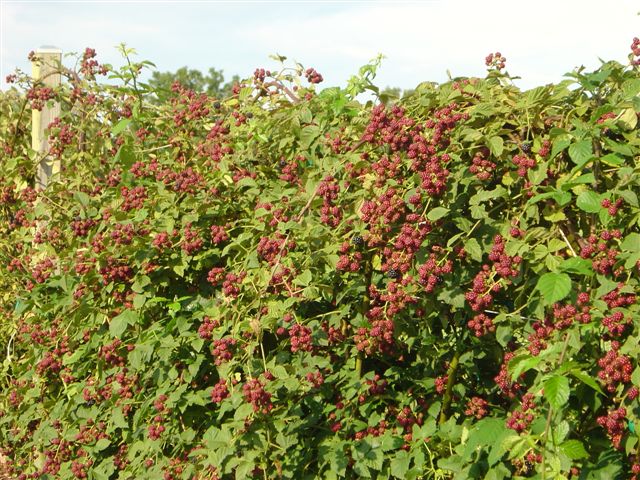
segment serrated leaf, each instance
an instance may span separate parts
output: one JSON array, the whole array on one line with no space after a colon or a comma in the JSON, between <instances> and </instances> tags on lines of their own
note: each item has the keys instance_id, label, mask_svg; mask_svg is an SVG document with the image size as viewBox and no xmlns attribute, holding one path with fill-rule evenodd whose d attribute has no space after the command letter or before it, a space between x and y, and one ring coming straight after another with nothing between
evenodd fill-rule
<instances>
[{"instance_id":1,"label":"serrated leaf","mask_svg":"<svg viewBox=\"0 0 640 480\"><path fill-rule=\"evenodd\" d=\"M571 459L575 460L588 457L588 454L583 445L579 440L567 440L566 442L562 443L560 447L564 454Z\"/></svg>"},{"instance_id":2,"label":"serrated leaf","mask_svg":"<svg viewBox=\"0 0 640 480\"><path fill-rule=\"evenodd\" d=\"M137 313L131 310L127 309L112 319L109 324L109 331L112 337L119 337L123 334L126 329L128 325L133 325L138 321L138 317Z\"/></svg>"},{"instance_id":3,"label":"serrated leaf","mask_svg":"<svg viewBox=\"0 0 640 480\"><path fill-rule=\"evenodd\" d=\"M494 136L487 139L487 144L493 156L497 157L501 155L504 149L504 142L502 138L498 136Z\"/></svg>"},{"instance_id":4,"label":"serrated leaf","mask_svg":"<svg viewBox=\"0 0 640 480\"><path fill-rule=\"evenodd\" d=\"M622 250L635 253L636 252L640 252L640 234L636 233L631 233L626 236L620 246Z\"/></svg>"},{"instance_id":5,"label":"serrated leaf","mask_svg":"<svg viewBox=\"0 0 640 480\"><path fill-rule=\"evenodd\" d=\"M566 259L560 264L558 268L563 272L572 273L583 275L590 276L594 274L591 261L580 257L571 257Z\"/></svg>"},{"instance_id":6,"label":"serrated leaf","mask_svg":"<svg viewBox=\"0 0 640 480\"><path fill-rule=\"evenodd\" d=\"M578 195L576 201L576 205L582 210L588 213L597 213L602 210L601 202L602 200L601 196L594 192L590 190L586 190Z\"/></svg>"},{"instance_id":7,"label":"serrated leaf","mask_svg":"<svg viewBox=\"0 0 640 480\"><path fill-rule=\"evenodd\" d=\"M409 468L411 458L408 453L404 450L400 450L392 459L390 465L391 475L392 475L398 478L404 479Z\"/></svg>"},{"instance_id":8,"label":"serrated leaf","mask_svg":"<svg viewBox=\"0 0 640 480\"><path fill-rule=\"evenodd\" d=\"M433 209L432 209L428 212L426 216L428 220L435 221L445 216L449 213L450 209L443 207L437 207Z\"/></svg>"},{"instance_id":9,"label":"serrated leaf","mask_svg":"<svg viewBox=\"0 0 640 480\"><path fill-rule=\"evenodd\" d=\"M466 253L470 255L473 260L478 261L482 261L482 250L477 240L473 238L469 238L464 244L464 248Z\"/></svg>"},{"instance_id":10,"label":"serrated leaf","mask_svg":"<svg viewBox=\"0 0 640 480\"><path fill-rule=\"evenodd\" d=\"M253 409L252 405L249 403L243 403L243 404L239 406L236 410L234 414L234 420L238 421L239 420L243 420L252 413Z\"/></svg>"},{"instance_id":11,"label":"serrated leaf","mask_svg":"<svg viewBox=\"0 0 640 480\"><path fill-rule=\"evenodd\" d=\"M568 401L570 394L569 380L566 376L556 375L544 382L544 395L550 405L554 410L558 410L560 408Z\"/></svg>"},{"instance_id":12,"label":"serrated leaf","mask_svg":"<svg viewBox=\"0 0 640 480\"><path fill-rule=\"evenodd\" d=\"M494 445L497 439L502 435L506 428L505 422L501 419L495 418L486 418L477 422L470 431L468 440L465 448L464 457L468 459L478 447L488 447Z\"/></svg>"},{"instance_id":13,"label":"serrated leaf","mask_svg":"<svg viewBox=\"0 0 640 480\"><path fill-rule=\"evenodd\" d=\"M321 131L319 126L315 125L308 125L301 129L300 138L300 147L303 149L308 149L314 141L314 140L320 136Z\"/></svg>"},{"instance_id":14,"label":"serrated leaf","mask_svg":"<svg viewBox=\"0 0 640 480\"><path fill-rule=\"evenodd\" d=\"M556 192L552 192L551 198L555 200L558 204L558 205L563 206L567 204L571 201L573 195L569 192L563 191L554 191Z\"/></svg>"},{"instance_id":15,"label":"serrated leaf","mask_svg":"<svg viewBox=\"0 0 640 480\"><path fill-rule=\"evenodd\" d=\"M617 125L624 130L629 131L635 129L638 121L636 113L633 108L626 108L620 113L616 119L616 125Z\"/></svg>"},{"instance_id":16,"label":"serrated leaf","mask_svg":"<svg viewBox=\"0 0 640 480\"><path fill-rule=\"evenodd\" d=\"M481 190L469 199L469 203L471 206L478 205L486 201L502 197L507 195L507 191L503 186L498 185L494 190Z\"/></svg>"},{"instance_id":17,"label":"serrated leaf","mask_svg":"<svg viewBox=\"0 0 640 480\"><path fill-rule=\"evenodd\" d=\"M552 304L566 297L571 292L571 278L565 273L557 273L551 272L545 274L540 277L537 283L536 288L541 294L544 300L545 304Z\"/></svg>"},{"instance_id":18,"label":"serrated leaf","mask_svg":"<svg viewBox=\"0 0 640 480\"><path fill-rule=\"evenodd\" d=\"M639 206L638 196L637 195L634 191L630 190L624 190L619 192L620 197L622 197L625 201L627 203L635 207Z\"/></svg>"},{"instance_id":19,"label":"serrated leaf","mask_svg":"<svg viewBox=\"0 0 640 480\"><path fill-rule=\"evenodd\" d=\"M495 338L502 347L506 347L511 339L513 338L513 327L506 325L499 325L496 330Z\"/></svg>"},{"instance_id":20,"label":"serrated leaf","mask_svg":"<svg viewBox=\"0 0 640 480\"><path fill-rule=\"evenodd\" d=\"M522 374L531 369L536 367L541 361L540 357L527 354L522 354L524 355L519 355L514 358L508 363L507 370L513 379L518 379Z\"/></svg>"},{"instance_id":21,"label":"serrated leaf","mask_svg":"<svg viewBox=\"0 0 640 480\"><path fill-rule=\"evenodd\" d=\"M613 153L611 153L604 156L600 157L600 161L605 164L611 166L618 166L624 164L624 159Z\"/></svg>"},{"instance_id":22,"label":"serrated leaf","mask_svg":"<svg viewBox=\"0 0 640 480\"><path fill-rule=\"evenodd\" d=\"M583 383L602 395L606 395L598 384L594 379L595 378L583 372L578 370L573 370L569 373L572 375Z\"/></svg>"},{"instance_id":23,"label":"serrated leaf","mask_svg":"<svg viewBox=\"0 0 640 480\"><path fill-rule=\"evenodd\" d=\"M547 172L547 168L548 168L546 163L542 163L534 169L528 171L528 177L532 185L538 185L547 178L548 173Z\"/></svg>"},{"instance_id":24,"label":"serrated leaf","mask_svg":"<svg viewBox=\"0 0 640 480\"><path fill-rule=\"evenodd\" d=\"M63 362L62 360L63 365L71 365L80 359L85 355L86 355L86 348L81 347L77 349L70 355L65 355L63 358Z\"/></svg>"},{"instance_id":25,"label":"serrated leaf","mask_svg":"<svg viewBox=\"0 0 640 480\"><path fill-rule=\"evenodd\" d=\"M598 275L597 278L600 285L599 286L596 291L595 298L600 298L618 287L618 283L608 278L603 275Z\"/></svg>"},{"instance_id":26,"label":"serrated leaf","mask_svg":"<svg viewBox=\"0 0 640 480\"><path fill-rule=\"evenodd\" d=\"M295 279L295 283L300 285L303 286L308 286L312 280L313 276L310 270L306 270Z\"/></svg>"},{"instance_id":27,"label":"serrated leaf","mask_svg":"<svg viewBox=\"0 0 640 480\"><path fill-rule=\"evenodd\" d=\"M74 198L83 206L85 207L89 204L90 200L90 198L86 193L79 191L77 191L73 193Z\"/></svg>"},{"instance_id":28,"label":"serrated leaf","mask_svg":"<svg viewBox=\"0 0 640 480\"><path fill-rule=\"evenodd\" d=\"M590 140L581 140L574 143L569 146L569 155L573 162L577 165L583 165L589 161L593 155L592 148L592 144Z\"/></svg>"},{"instance_id":29,"label":"serrated leaf","mask_svg":"<svg viewBox=\"0 0 640 480\"><path fill-rule=\"evenodd\" d=\"M567 134L563 134L556 137L553 141L552 150L550 158L555 158L556 155L566 149L571 143L571 137Z\"/></svg>"},{"instance_id":30,"label":"serrated leaf","mask_svg":"<svg viewBox=\"0 0 640 480\"><path fill-rule=\"evenodd\" d=\"M112 128L111 133L112 135L116 136L123 131L124 131L127 126L131 123L131 119L127 118L125 118L121 120Z\"/></svg>"},{"instance_id":31,"label":"serrated leaf","mask_svg":"<svg viewBox=\"0 0 640 480\"><path fill-rule=\"evenodd\" d=\"M96 451L99 451L103 450L108 447L111 443L109 439L105 438L100 438L96 443L94 447Z\"/></svg>"},{"instance_id":32,"label":"serrated leaf","mask_svg":"<svg viewBox=\"0 0 640 480\"><path fill-rule=\"evenodd\" d=\"M133 301L133 306L134 310L138 310L142 308L144 305L146 301L146 297L145 296L140 294L136 294Z\"/></svg>"},{"instance_id":33,"label":"serrated leaf","mask_svg":"<svg viewBox=\"0 0 640 480\"><path fill-rule=\"evenodd\" d=\"M114 407L111 411L111 415L110 420L112 425L117 428L126 429L129 427L128 423L122 412L121 407Z\"/></svg>"}]
</instances>

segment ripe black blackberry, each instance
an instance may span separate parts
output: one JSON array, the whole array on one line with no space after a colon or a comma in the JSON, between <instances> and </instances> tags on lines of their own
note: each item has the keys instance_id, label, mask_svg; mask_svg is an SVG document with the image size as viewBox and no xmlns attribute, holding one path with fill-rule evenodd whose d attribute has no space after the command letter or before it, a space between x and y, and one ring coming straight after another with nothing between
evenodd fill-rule
<instances>
[{"instance_id":1,"label":"ripe black blackberry","mask_svg":"<svg viewBox=\"0 0 640 480\"><path fill-rule=\"evenodd\" d=\"M364 244L364 240L362 236L358 235L357 235L353 238L352 243L356 246L361 246Z\"/></svg>"},{"instance_id":2,"label":"ripe black blackberry","mask_svg":"<svg viewBox=\"0 0 640 480\"><path fill-rule=\"evenodd\" d=\"M387 273L388 277L392 279L396 279L400 277L400 272L396 269L389 269Z\"/></svg>"},{"instance_id":3,"label":"ripe black blackberry","mask_svg":"<svg viewBox=\"0 0 640 480\"><path fill-rule=\"evenodd\" d=\"M215 101L213 105L216 110L219 110L221 107L221 103L219 101Z\"/></svg>"},{"instance_id":4,"label":"ripe black blackberry","mask_svg":"<svg viewBox=\"0 0 640 480\"><path fill-rule=\"evenodd\" d=\"M603 131L604 136L612 140L616 140L618 139L618 135L609 128L604 128Z\"/></svg>"},{"instance_id":5,"label":"ripe black blackberry","mask_svg":"<svg viewBox=\"0 0 640 480\"><path fill-rule=\"evenodd\" d=\"M523 153L527 154L531 153L531 149L532 147L531 143L527 142L523 142L520 147Z\"/></svg>"}]
</instances>

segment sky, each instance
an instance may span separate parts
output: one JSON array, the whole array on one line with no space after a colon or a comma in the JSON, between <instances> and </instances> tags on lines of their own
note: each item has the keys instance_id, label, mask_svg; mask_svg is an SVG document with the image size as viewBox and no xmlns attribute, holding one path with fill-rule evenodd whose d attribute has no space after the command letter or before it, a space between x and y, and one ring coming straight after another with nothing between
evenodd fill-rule
<instances>
[{"instance_id":1,"label":"sky","mask_svg":"<svg viewBox=\"0 0 640 480\"><path fill-rule=\"evenodd\" d=\"M374 83L381 87L412 88L422 81L444 82L449 76L483 76L486 71L484 59L489 52L500 51L507 59L507 72L522 78L514 83L524 89L562 80L564 74L582 65L594 70L600 64L599 58L626 63L632 38L640 35L640 3L636 0L514 0L332 1L134 1L54 1L0 0L0 88L6 89L5 76L17 68L30 73L27 53L44 45L54 45L66 52L81 52L87 46L96 49L99 62L121 66L123 61L115 46L123 42L137 51L137 60L150 60L162 71L173 71L183 66L206 71L211 67L222 69L227 79L234 74L249 78L256 68L275 69L278 65L268 55L281 54L323 74L325 86L344 86L350 76L379 53L386 57ZM67 58L70 67L74 60Z\"/></svg>"}]
</instances>

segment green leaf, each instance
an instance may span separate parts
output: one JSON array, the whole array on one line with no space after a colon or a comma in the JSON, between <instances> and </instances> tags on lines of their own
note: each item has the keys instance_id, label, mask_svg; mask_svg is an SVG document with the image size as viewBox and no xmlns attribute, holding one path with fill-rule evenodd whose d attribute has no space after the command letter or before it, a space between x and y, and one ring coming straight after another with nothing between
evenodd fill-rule
<instances>
[{"instance_id":1,"label":"green leaf","mask_svg":"<svg viewBox=\"0 0 640 480\"><path fill-rule=\"evenodd\" d=\"M622 250L634 253L640 252L640 234L636 233L631 233L626 236L620 246Z\"/></svg>"},{"instance_id":2,"label":"green leaf","mask_svg":"<svg viewBox=\"0 0 640 480\"><path fill-rule=\"evenodd\" d=\"M638 207L639 205L638 197L636 193L632 190L624 190L619 192L619 195L623 198L625 202L635 207Z\"/></svg>"},{"instance_id":3,"label":"green leaf","mask_svg":"<svg viewBox=\"0 0 640 480\"><path fill-rule=\"evenodd\" d=\"M109 331L112 337L119 337L123 334L126 329L128 325L136 324L139 318L136 312L131 310L127 309L112 319L109 324Z\"/></svg>"},{"instance_id":4,"label":"green leaf","mask_svg":"<svg viewBox=\"0 0 640 480\"><path fill-rule=\"evenodd\" d=\"M493 136L487 140L487 144L493 156L497 157L501 155L503 151L504 147L504 142L502 138L497 136Z\"/></svg>"},{"instance_id":5,"label":"green leaf","mask_svg":"<svg viewBox=\"0 0 640 480\"><path fill-rule=\"evenodd\" d=\"M618 283L608 278L603 275L598 275L597 278L600 285L599 286L596 291L595 298L600 298L618 287Z\"/></svg>"},{"instance_id":6,"label":"green leaf","mask_svg":"<svg viewBox=\"0 0 640 480\"><path fill-rule=\"evenodd\" d=\"M594 272L592 268L592 263L590 260L584 259L580 257L571 257L564 260L558 267L562 272L571 273L588 276L592 276Z\"/></svg>"},{"instance_id":7,"label":"green leaf","mask_svg":"<svg viewBox=\"0 0 640 480\"><path fill-rule=\"evenodd\" d=\"M395 476L395 477L404 479L409 468L411 458L408 453L404 450L400 450L392 459L390 465L391 475Z\"/></svg>"},{"instance_id":8,"label":"green leaf","mask_svg":"<svg viewBox=\"0 0 640 480\"><path fill-rule=\"evenodd\" d=\"M469 238L464 244L464 248L467 254L469 254L473 260L478 261L482 261L482 250L478 242L475 238Z\"/></svg>"},{"instance_id":9,"label":"green leaf","mask_svg":"<svg viewBox=\"0 0 640 480\"><path fill-rule=\"evenodd\" d=\"M106 449L110 444L110 440L106 438L101 438L96 442L95 447L94 447L96 451L100 451Z\"/></svg>"},{"instance_id":10,"label":"green leaf","mask_svg":"<svg viewBox=\"0 0 640 480\"><path fill-rule=\"evenodd\" d=\"M301 286L305 286L309 285L313 278L312 274L310 270L305 270L295 279L295 283L301 285Z\"/></svg>"},{"instance_id":11,"label":"green leaf","mask_svg":"<svg viewBox=\"0 0 640 480\"><path fill-rule=\"evenodd\" d=\"M590 190L588 190L579 194L576 201L576 205L582 210L589 213L598 213L602 208L601 204L602 198L597 193Z\"/></svg>"},{"instance_id":12,"label":"green leaf","mask_svg":"<svg viewBox=\"0 0 640 480\"><path fill-rule=\"evenodd\" d=\"M602 389L599 384L595 381L593 376L587 374L579 370L571 370L569 373L577 379L597 392L603 395L606 395Z\"/></svg>"},{"instance_id":13,"label":"green leaf","mask_svg":"<svg viewBox=\"0 0 640 480\"><path fill-rule=\"evenodd\" d=\"M129 426L127 421L122 412L121 408L115 406L111 411L111 423L114 427L123 429L127 430Z\"/></svg>"},{"instance_id":14,"label":"green leaf","mask_svg":"<svg viewBox=\"0 0 640 480\"><path fill-rule=\"evenodd\" d=\"M243 404L239 406L236 410L234 414L234 420L240 420L244 421L246 417L247 417L253 412L253 408L251 404L249 403L243 403Z\"/></svg>"},{"instance_id":15,"label":"green leaf","mask_svg":"<svg viewBox=\"0 0 640 480\"><path fill-rule=\"evenodd\" d=\"M493 190L481 190L469 199L469 205L478 205L486 201L506 196L508 192L505 188L499 185Z\"/></svg>"},{"instance_id":16,"label":"green leaf","mask_svg":"<svg viewBox=\"0 0 640 480\"><path fill-rule=\"evenodd\" d=\"M556 375L544 382L544 395L550 405L554 410L558 410L560 408L568 401L570 394L569 380L566 376Z\"/></svg>"},{"instance_id":17,"label":"green leaf","mask_svg":"<svg viewBox=\"0 0 640 480\"><path fill-rule=\"evenodd\" d=\"M541 361L541 358L538 356L534 356L527 354L522 354L524 355L519 355L514 358L508 363L507 370L512 377L512 378L517 379L524 373L529 370L536 367Z\"/></svg>"},{"instance_id":18,"label":"green leaf","mask_svg":"<svg viewBox=\"0 0 640 480\"><path fill-rule=\"evenodd\" d=\"M83 206L85 207L89 204L90 200L90 198L86 193L79 191L75 191L73 194L74 198Z\"/></svg>"},{"instance_id":19,"label":"green leaf","mask_svg":"<svg viewBox=\"0 0 640 480\"><path fill-rule=\"evenodd\" d=\"M553 140L552 151L550 157L552 159L556 157L556 155L566 149L571 143L571 137L567 134L563 134L558 136Z\"/></svg>"},{"instance_id":20,"label":"green leaf","mask_svg":"<svg viewBox=\"0 0 640 480\"><path fill-rule=\"evenodd\" d=\"M502 324L497 327L495 336L497 341L502 347L506 347L511 339L513 338L513 330L512 326Z\"/></svg>"},{"instance_id":21,"label":"green leaf","mask_svg":"<svg viewBox=\"0 0 640 480\"><path fill-rule=\"evenodd\" d=\"M79 347L70 355L65 355L63 358L63 362L62 360L63 365L71 365L80 359L85 355L86 355L86 348Z\"/></svg>"},{"instance_id":22,"label":"green leaf","mask_svg":"<svg viewBox=\"0 0 640 480\"><path fill-rule=\"evenodd\" d=\"M121 120L112 128L111 133L114 136L116 136L120 133L131 123L131 119L127 118L125 118Z\"/></svg>"},{"instance_id":23,"label":"green leaf","mask_svg":"<svg viewBox=\"0 0 640 480\"><path fill-rule=\"evenodd\" d=\"M143 307L146 301L146 297L145 296L140 294L136 294L133 301L133 306L134 310L138 310Z\"/></svg>"},{"instance_id":24,"label":"green leaf","mask_svg":"<svg viewBox=\"0 0 640 480\"><path fill-rule=\"evenodd\" d=\"M545 304L552 304L566 297L571 292L571 278L565 273L555 273L551 272L545 274L540 277L537 283L536 288L541 294L544 300Z\"/></svg>"},{"instance_id":25,"label":"green leaf","mask_svg":"<svg viewBox=\"0 0 640 480\"><path fill-rule=\"evenodd\" d=\"M300 147L303 149L308 149L311 145L315 139L319 137L321 132L320 127L316 125L309 125L302 128L300 135Z\"/></svg>"},{"instance_id":26,"label":"green leaf","mask_svg":"<svg viewBox=\"0 0 640 480\"><path fill-rule=\"evenodd\" d=\"M119 149L114 159L117 164L122 166L125 170L129 170L135 161L136 158L132 149L126 142Z\"/></svg>"},{"instance_id":27,"label":"green leaf","mask_svg":"<svg viewBox=\"0 0 640 480\"><path fill-rule=\"evenodd\" d=\"M548 167L546 163L542 163L534 169L528 171L528 177L533 185L538 185L547 178L547 171Z\"/></svg>"},{"instance_id":28,"label":"green leaf","mask_svg":"<svg viewBox=\"0 0 640 480\"><path fill-rule=\"evenodd\" d=\"M615 167L624 164L624 159L613 153L610 153L600 158L600 161L606 164L607 165Z\"/></svg>"},{"instance_id":29,"label":"green leaf","mask_svg":"<svg viewBox=\"0 0 640 480\"><path fill-rule=\"evenodd\" d=\"M617 125L624 130L630 131L635 129L638 121L636 113L633 108L625 108L616 119L616 125Z\"/></svg>"},{"instance_id":30,"label":"green leaf","mask_svg":"<svg viewBox=\"0 0 640 480\"><path fill-rule=\"evenodd\" d=\"M469 438L465 448L464 457L470 459L474 451L479 447L487 448L495 444L496 440L502 435L506 428L505 422L501 419L497 418L484 418L476 423L471 430L469 434Z\"/></svg>"},{"instance_id":31,"label":"green leaf","mask_svg":"<svg viewBox=\"0 0 640 480\"><path fill-rule=\"evenodd\" d=\"M303 107L300 111L298 115L301 123L311 123L312 119L313 119L312 112L307 107Z\"/></svg>"},{"instance_id":32,"label":"green leaf","mask_svg":"<svg viewBox=\"0 0 640 480\"><path fill-rule=\"evenodd\" d=\"M563 206L567 204L571 201L573 195L569 192L563 191L554 191L556 192L552 192L551 198L555 200L558 204L558 205Z\"/></svg>"},{"instance_id":33,"label":"green leaf","mask_svg":"<svg viewBox=\"0 0 640 480\"><path fill-rule=\"evenodd\" d=\"M427 214L427 219L432 220L430 221L435 221L445 216L449 213L450 209L443 207L437 207L435 208L430 210Z\"/></svg>"},{"instance_id":34,"label":"green leaf","mask_svg":"<svg viewBox=\"0 0 640 480\"><path fill-rule=\"evenodd\" d=\"M573 162L577 165L583 165L589 161L593 155L592 148L592 144L590 140L581 140L575 143L574 143L569 146L569 155Z\"/></svg>"},{"instance_id":35,"label":"green leaf","mask_svg":"<svg viewBox=\"0 0 640 480\"><path fill-rule=\"evenodd\" d=\"M561 444L560 447L564 454L571 459L575 460L588 457L588 453L585 449L583 443L578 440L568 440Z\"/></svg>"}]
</instances>

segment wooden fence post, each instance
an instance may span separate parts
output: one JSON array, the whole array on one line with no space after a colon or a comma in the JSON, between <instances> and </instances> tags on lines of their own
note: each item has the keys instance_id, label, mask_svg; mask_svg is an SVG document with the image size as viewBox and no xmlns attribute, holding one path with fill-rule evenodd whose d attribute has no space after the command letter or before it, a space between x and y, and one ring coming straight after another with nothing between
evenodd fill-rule
<instances>
[{"instance_id":1,"label":"wooden fence post","mask_svg":"<svg viewBox=\"0 0 640 480\"><path fill-rule=\"evenodd\" d=\"M49 148L48 141L45 131L48 126L56 117L60 116L60 105L57 101L51 106L45 105L41 111L32 109L32 148L40 154L41 159L37 167L36 180L36 187L43 189L47 186L51 177L60 173L60 160L51 158L47 153ZM58 48L49 46L43 46L35 51L35 59L32 63L32 76L35 81L40 81L42 86L53 88L59 87L61 80L60 70L62 55L62 50Z\"/></svg>"}]
</instances>

